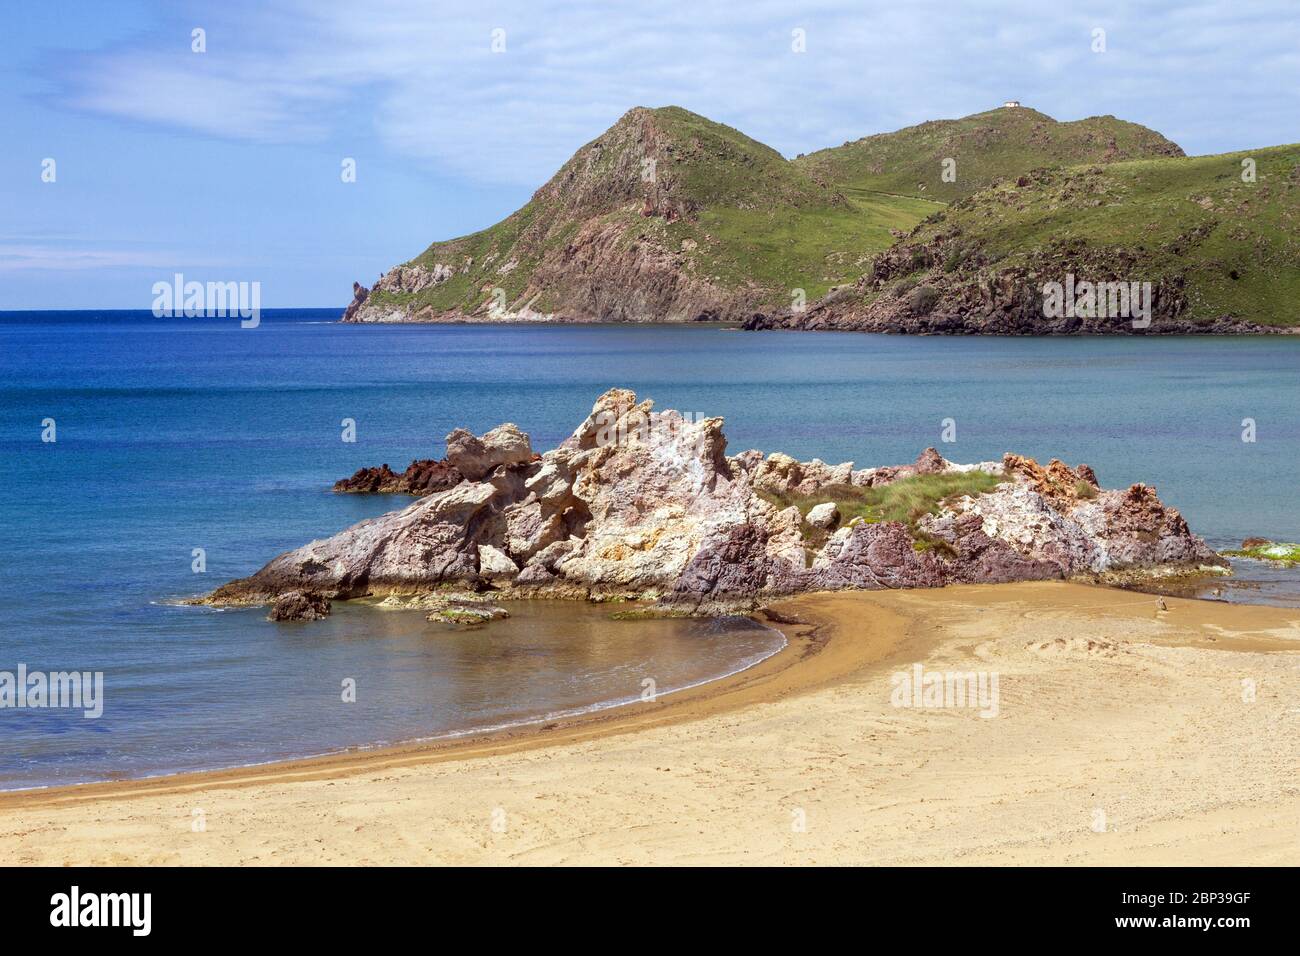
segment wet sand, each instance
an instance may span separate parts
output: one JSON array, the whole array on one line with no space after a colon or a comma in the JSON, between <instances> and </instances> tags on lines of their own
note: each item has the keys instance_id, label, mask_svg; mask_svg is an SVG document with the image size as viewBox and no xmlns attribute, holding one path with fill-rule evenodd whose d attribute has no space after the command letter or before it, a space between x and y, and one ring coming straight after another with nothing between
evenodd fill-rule
<instances>
[{"instance_id":1,"label":"wet sand","mask_svg":"<svg viewBox=\"0 0 1300 956\"><path fill-rule=\"evenodd\" d=\"M730 864L1015 864L1295 864L1300 851L1300 610L1164 598L1084 585L1041 582L934 590L805 595L777 605L791 646L743 674L657 701L486 739L392 748L238 770L0 795L0 857L10 863L355 864ZM997 674L997 717L984 718L978 708L895 706L893 674L923 671Z\"/></svg>"}]
</instances>

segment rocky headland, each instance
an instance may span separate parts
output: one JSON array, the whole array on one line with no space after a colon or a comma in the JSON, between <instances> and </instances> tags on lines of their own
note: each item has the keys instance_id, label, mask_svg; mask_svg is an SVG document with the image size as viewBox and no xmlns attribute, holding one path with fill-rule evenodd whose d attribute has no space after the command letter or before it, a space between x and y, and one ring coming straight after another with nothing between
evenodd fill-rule
<instances>
[{"instance_id":1,"label":"rocky headland","mask_svg":"<svg viewBox=\"0 0 1300 956\"><path fill-rule=\"evenodd\" d=\"M474 234L438 242L378 277L369 288L355 282L344 322L645 323L727 322L749 329L833 330L914 334L1228 334L1294 331L1298 325L1292 304L1300 292L1299 145L1193 158L1157 131L1107 115L1063 123L1030 107L1010 106L864 138L790 159L739 131L679 108L632 109L597 139L585 145L513 215ZM1049 307L1044 288L1076 281L1113 290L1100 301ZM1136 288L1141 309L1119 294Z\"/></svg>"},{"instance_id":2,"label":"rocky headland","mask_svg":"<svg viewBox=\"0 0 1300 956\"><path fill-rule=\"evenodd\" d=\"M329 601L373 597L433 608L430 616L491 619L483 599L553 598L653 601L653 613L714 614L753 610L774 597L817 590L937 587L947 584L1185 572L1226 565L1148 485L1105 491L1090 468L1006 454L1002 461L959 466L929 448L912 464L858 469L851 461L835 465L752 451L727 456L722 418L689 419L672 410L660 412L628 390L614 389L602 395L585 421L558 447L538 456L517 426L506 423L479 437L459 428L448 436L446 458L411 466L440 479L400 488L421 497L412 504L281 555L249 577L230 582L197 601L212 605L275 605L278 619L301 607L312 618L328 613ZM340 490L398 490L405 480L386 467L340 482Z\"/></svg>"}]
</instances>

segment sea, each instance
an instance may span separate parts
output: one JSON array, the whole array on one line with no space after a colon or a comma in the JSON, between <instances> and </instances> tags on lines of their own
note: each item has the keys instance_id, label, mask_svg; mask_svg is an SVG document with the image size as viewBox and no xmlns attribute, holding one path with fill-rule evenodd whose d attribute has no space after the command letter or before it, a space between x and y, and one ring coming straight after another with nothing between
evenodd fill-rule
<instances>
[{"instance_id":1,"label":"sea","mask_svg":"<svg viewBox=\"0 0 1300 956\"><path fill-rule=\"evenodd\" d=\"M1300 541L1300 337L908 337L846 333L744 332L714 325L342 325L337 309L264 310L256 329L227 318L156 318L149 311L0 312L0 671L102 673L102 714L36 707L0 707L0 790L238 766L523 725L616 706L639 707L648 688L658 697L744 670L781 649L782 635L751 620L618 621L607 606L547 601L511 605L511 619L466 632L428 623L422 613L343 604L326 621L291 625L267 622L264 609L212 610L178 602L255 570L276 554L407 503L406 497L334 495L330 485L361 467L442 456L444 435L459 425L479 433L506 420L520 425L541 451L563 441L607 388L622 386L689 415L723 415L730 453L752 448L863 466L911 462L927 445L958 462L998 459L1005 451L1092 465L1105 488L1148 482L1218 549L1252 536ZM1300 574L1239 560L1232 575L1204 597L1300 606Z\"/></svg>"}]
</instances>

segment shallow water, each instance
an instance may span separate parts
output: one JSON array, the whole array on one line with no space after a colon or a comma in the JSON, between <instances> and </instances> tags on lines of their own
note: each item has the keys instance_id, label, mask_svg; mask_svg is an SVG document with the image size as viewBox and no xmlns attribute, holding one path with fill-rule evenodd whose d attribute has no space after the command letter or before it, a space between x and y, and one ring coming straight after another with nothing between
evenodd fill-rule
<instances>
[{"instance_id":1,"label":"shallow water","mask_svg":"<svg viewBox=\"0 0 1300 956\"><path fill-rule=\"evenodd\" d=\"M166 603L252 571L276 554L408 501L331 494L331 482L364 466L442 455L442 436L458 425L480 431L510 419L532 434L537 449L553 447L585 417L599 392L620 385L687 413L725 415L730 452L752 447L867 466L908 461L929 444L957 462L997 458L1006 450L1091 464L1108 488L1147 480L1218 548L1253 535L1300 541L1296 470L1300 451L1300 338L922 338L820 333L743 333L712 327L341 326L333 309L265 313L257 330L223 319L155 319L147 313L0 313L0 576L0 666L106 671L106 717L87 721L32 711L0 710L0 787L257 761L512 719L524 712L625 697L625 677L644 664L687 681L733 669L757 646L677 624L643 641L608 637L605 678L580 670L577 649L527 643L547 627L527 612L478 636L428 637L422 617L345 607L323 624L295 627L270 625L258 611L210 612ZM1298 603L1297 574L1241 563L1248 599ZM653 627L642 622L611 626L598 615L579 643ZM358 675L358 703L346 718L333 709L342 677ZM501 642L537 656L537 671L512 669ZM40 441L44 418L56 419L57 443ZM1255 419L1257 442L1241 442L1244 418ZM956 422L956 443L940 441L945 418ZM341 441L345 417L356 422L356 442ZM195 548L205 549L206 571L192 571Z\"/></svg>"},{"instance_id":2,"label":"shallow water","mask_svg":"<svg viewBox=\"0 0 1300 956\"><path fill-rule=\"evenodd\" d=\"M427 622L422 612L339 604L331 618L308 624L278 625L265 620L265 609L151 608L127 635L78 654L79 666L105 670L104 714L95 720L67 710L0 710L0 789L226 767L512 726L641 701L643 693L663 695L746 668L784 647L782 635L747 619L612 621L610 608L565 601L507 602L512 617L480 629L459 629ZM63 656L49 652L22 657L34 669Z\"/></svg>"}]
</instances>

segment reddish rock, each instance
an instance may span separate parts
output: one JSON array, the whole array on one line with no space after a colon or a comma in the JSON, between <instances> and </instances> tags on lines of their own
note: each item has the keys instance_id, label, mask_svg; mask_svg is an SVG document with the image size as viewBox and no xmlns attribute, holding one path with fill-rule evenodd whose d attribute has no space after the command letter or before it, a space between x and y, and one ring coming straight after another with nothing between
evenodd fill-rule
<instances>
[{"instance_id":1,"label":"reddish rock","mask_svg":"<svg viewBox=\"0 0 1300 956\"><path fill-rule=\"evenodd\" d=\"M1081 480L1094 489L1098 487L1096 477L1091 468L1085 465L1076 470L1053 458L1045 468L1033 459L1007 452L1003 460L1004 469L1010 475L1023 477L1033 489L1057 507L1067 509L1092 496L1082 492L1078 485Z\"/></svg>"},{"instance_id":2,"label":"reddish rock","mask_svg":"<svg viewBox=\"0 0 1300 956\"><path fill-rule=\"evenodd\" d=\"M464 479L459 471L444 460L425 459L412 462L402 474L394 473L386 462L378 468L362 468L349 478L340 480L334 484L333 490L342 493L373 493L425 495L449 489L460 483Z\"/></svg>"},{"instance_id":3,"label":"reddish rock","mask_svg":"<svg viewBox=\"0 0 1300 956\"><path fill-rule=\"evenodd\" d=\"M937 587L945 583L945 570L938 556L932 551L918 551L907 526L896 522L884 522L877 524L860 524L848 529L846 535L832 537L821 557L807 575L804 585L805 590L870 589Z\"/></svg>"},{"instance_id":4,"label":"reddish rock","mask_svg":"<svg viewBox=\"0 0 1300 956\"><path fill-rule=\"evenodd\" d=\"M940 474L948 469L949 464L935 448L928 446L918 457L914 465L915 474Z\"/></svg>"}]
</instances>

